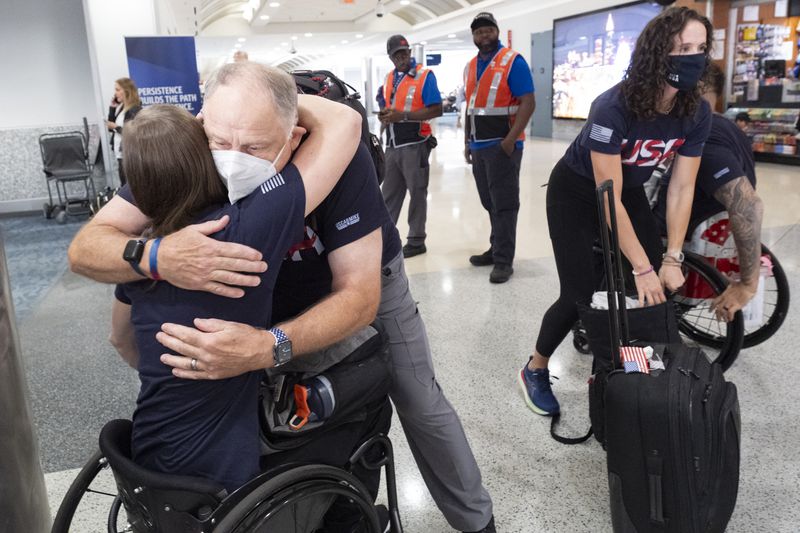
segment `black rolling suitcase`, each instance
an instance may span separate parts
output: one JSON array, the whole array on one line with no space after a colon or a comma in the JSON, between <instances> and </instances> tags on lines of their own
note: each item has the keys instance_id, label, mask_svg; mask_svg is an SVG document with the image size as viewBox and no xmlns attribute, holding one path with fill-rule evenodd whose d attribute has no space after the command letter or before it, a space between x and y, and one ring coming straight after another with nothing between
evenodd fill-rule
<instances>
[{"instance_id":1,"label":"black rolling suitcase","mask_svg":"<svg viewBox=\"0 0 800 533\"><path fill-rule=\"evenodd\" d=\"M612 349L614 370L606 377L604 400L605 438L613 530L617 533L667 532L672 533L715 533L724 531L734 509L738 488L740 451L740 418L736 386L724 380L721 367L711 363L702 350L678 344L654 346L664 363L665 369L649 373L627 373L622 369L620 349ZM611 181L607 181L598 188L597 195L608 287L609 318L613 347L629 346L621 264ZM605 230L605 194L608 193L611 231Z\"/></svg>"}]
</instances>

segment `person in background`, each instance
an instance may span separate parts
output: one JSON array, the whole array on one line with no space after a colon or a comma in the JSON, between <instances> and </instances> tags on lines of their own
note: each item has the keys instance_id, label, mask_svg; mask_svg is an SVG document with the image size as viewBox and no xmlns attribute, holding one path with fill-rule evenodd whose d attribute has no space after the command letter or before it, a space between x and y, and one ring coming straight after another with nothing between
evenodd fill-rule
<instances>
[{"instance_id":1,"label":"person in background","mask_svg":"<svg viewBox=\"0 0 800 533\"><path fill-rule=\"evenodd\" d=\"M719 319L728 321L755 296L759 281L761 250L761 228L764 208L762 200L755 191L756 180L754 158L750 140L742 131L738 114L735 124L721 114L713 113L711 131L704 147L698 172L690 219L689 228L693 228L710 217L724 210L728 212L731 230L736 245L740 276L740 280L731 280L724 292L712 302L712 308ZM712 63L702 87L703 97L713 109L718 99L722 97L725 83L724 71ZM661 180L658 201L654 210L663 234L667 231L666 220L667 193L670 176L668 172Z\"/></svg>"},{"instance_id":2,"label":"person in background","mask_svg":"<svg viewBox=\"0 0 800 533\"><path fill-rule=\"evenodd\" d=\"M237 50L233 55L233 61L236 62L241 62L248 61L249 57L247 52L242 50Z\"/></svg>"},{"instance_id":3,"label":"person in background","mask_svg":"<svg viewBox=\"0 0 800 533\"><path fill-rule=\"evenodd\" d=\"M114 96L110 104L106 127L111 134L111 145L118 163L118 169L120 180L120 186L124 186L126 182L124 168L122 164L122 139L124 123L133 119L142 108L136 85L130 78L121 78L115 81Z\"/></svg>"},{"instance_id":4,"label":"person in background","mask_svg":"<svg viewBox=\"0 0 800 533\"><path fill-rule=\"evenodd\" d=\"M489 214L491 226L490 248L481 254L471 256L468 261L475 266L495 265L489 277L491 283L504 283L512 276L515 251L517 218L519 210L519 175L523 149L524 131L535 109L534 87L530 69L524 58L500 42L497 22L491 13L483 12L476 16L470 25L478 55L468 63L465 73L466 120L465 129L465 159L472 169L482 206Z\"/></svg>"},{"instance_id":5,"label":"person in background","mask_svg":"<svg viewBox=\"0 0 800 533\"><path fill-rule=\"evenodd\" d=\"M409 230L406 243L402 250L406 259L426 252L425 240L426 236L425 228L427 215L427 195L429 179L429 154L436 145L428 120L441 116L443 112L441 95L433 72L418 65L411 55L408 41L401 35L393 35L387 42L387 53L395 67L387 76L383 90L385 107L379 114L380 121L386 127L387 135L385 173L382 191L392 222L397 223L407 190L410 196L408 214Z\"/></svg>"},{"instance_id":6,"label":"person in background","mask_svg":"<svg viewBox=\"0 0 800 533\"><path fill-rule=\"evenodd\" d=\"M620 248L632 267L640 306L665 303L664 287L672 292L684 284L681 266L683 258L682 249L691 211L696 176L704 144L709 134L712 114L708 103L701 98L698 83L705 72L712 42L713 28L707 18L686 7L675 7L667 9L650 21L639 36L625 78L593 101L586 124L551 173L546 198L548 224L560 286L560 296L544 314L533 355L517 375L527 406L538 415L551 416L559 413L560 406L551 388L548 366L551 356L578 319L577 302L590 300L599 282L595 269L593 246L601 227L597 214L596 187L610 179L613 183ZM673 156L672 177L666 196L667 252L662 256L662 242L643 187L659 163Z\"/></svg>"},{"instance_id":7,"label":"person in background","mask_svg":"<svg viewBox=\"0 0 800 533\"><path fill-rule=\"evenodd\" d=\"M751 122L751 118L748 112L739 112L735 117L735 124L743 131L747 131ZM716 99L716 95L714 98Z\"/></svg>"}]
</instances>

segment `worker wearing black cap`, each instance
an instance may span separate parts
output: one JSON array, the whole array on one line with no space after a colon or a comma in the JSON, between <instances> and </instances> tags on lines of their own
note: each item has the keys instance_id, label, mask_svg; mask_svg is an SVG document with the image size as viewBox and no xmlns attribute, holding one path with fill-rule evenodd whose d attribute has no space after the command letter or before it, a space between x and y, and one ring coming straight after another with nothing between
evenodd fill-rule
<instances>
[{"instance_id":1,"label":"worker wearing black cap","mask_svg":"<svg viewBox=\"0 0 800 533\"><path fill-rule=\"evenodd\" d=\"M384 182L382 188L384 199L393 222L397 223L407 190L410 195L408 215L409 233L402 253L406 258L425 253L427 205L427 191L429 179L429 165L428 160L431 149L437 145L428 120L442 116L442 99L433 72L417 64L411 55L408 41L401 35L394 35L387 40L387 53L396 68L387 75L383 91L386 106L379 114L380 121L386 127L387 141Z\"/></svg>"},{"instance_id":2,"label":"worker wearing black cap","mask_svg":"<svg viewBox=\"0 0 800 533\"><path fill-rule=\"evenodd\" d=\"M530 69L523 57L509 48L505 48L499 40L499 29L493 14L483 11L475 17L470 27L478 53L465 68L466 107L465 138L465 159L471 164L481 202L489 214L491 223L490 248L484 253L470 257L470 263L476 266L494 265L490 278L491 283L505 283L513 273L517 219L519 208L519 177L525 128L535 108L534 88Z\"/></svg>"}]
</instances>

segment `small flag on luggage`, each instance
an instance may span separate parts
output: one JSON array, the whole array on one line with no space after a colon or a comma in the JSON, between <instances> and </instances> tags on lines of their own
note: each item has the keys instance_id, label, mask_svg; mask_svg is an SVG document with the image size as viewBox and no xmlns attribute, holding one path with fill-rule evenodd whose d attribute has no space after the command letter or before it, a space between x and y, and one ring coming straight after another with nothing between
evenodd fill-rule
<instances>
[{"instance_id":1,"label":"small flag on luggage","mask_svg":"<svg viewBox=\"0 0 800 533\"><path fill-rule=\"evenodd\" d=\"M650 373L646 354L644 348L633 346L624 346L620 348L620 356L624 371L628 373L636 372L648 374Z\"/></svg>"}]
</instances>

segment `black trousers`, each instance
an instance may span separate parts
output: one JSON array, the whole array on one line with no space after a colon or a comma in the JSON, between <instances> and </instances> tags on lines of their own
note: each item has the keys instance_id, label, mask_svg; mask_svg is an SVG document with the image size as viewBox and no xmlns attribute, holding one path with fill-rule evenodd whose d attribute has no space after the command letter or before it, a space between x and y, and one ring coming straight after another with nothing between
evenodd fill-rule
<instances>
[{"instance_id":1,"label":"black trousers","mask_svg":"<svg viewBox=\"0 0 800 533\"><path fill-rule=\"evenodd\" d=\"M590 300L593 293L600 285L603 276L602 257L595 256L592 250L595 242L599 237L599 222L594 181L572 171L562 159L553 169L549 181L546 202L548 224L560 285L560 296L545 313L536 343L536 351L548 358L568 334L578 318L576 303ZM623 189L622 202L630 218L637 236L653 266L658 269L661 262L662 245L655 218L650 210L643 187Z\"/></svg>"},{"instance_id":2,"label":"black trousers","mask_svg":"<svg viewBox=\"0 0 800 533\"><path fill-rule=\"evenodd\" d=\"M519 198L519 176L522 154L522 149L516 149L509 158L499 145L472 151L472 168L481 203L490 215L491 231L490 240L494 264L512 265L514 259L517 221L520 203Z\"/></svg>"}]
</instances>

